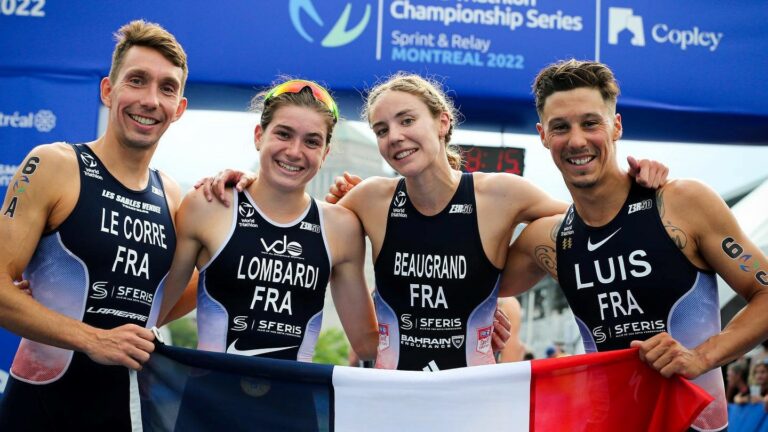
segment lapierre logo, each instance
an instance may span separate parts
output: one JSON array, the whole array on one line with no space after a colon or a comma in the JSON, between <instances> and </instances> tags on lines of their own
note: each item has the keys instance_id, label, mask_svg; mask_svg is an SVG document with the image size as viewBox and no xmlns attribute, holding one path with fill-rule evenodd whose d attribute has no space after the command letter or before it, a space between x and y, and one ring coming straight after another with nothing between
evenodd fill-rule
<instances>
[{"instance_id":1,"label":"lapierre logo","mask_svg":"<svg viewBox=\"0 0 768 432\"><path fill-rule=\"evenodd\" d=\"M293 241L289 242L287 239L287 236L283 236L283 240L276 240L268 246L262 237L260 240L265 252L278 255L285 255L286 253L293 257L297 257L301 255L303 250L302 246L297 242Z\"/></svg>"},{"instance_id":2,"label":"lapierre logo","mask_svg":"<svg viewBox=\"0 0 768 432\"><path fill-rule=\"evenodd\" d=\"M29 129L34 128L39 132L46 133L52 131L56 126L56 115L50 110L43 109L35 113L21 114L17 111L13 112L13 114L5 114L0 111L0 128L4 127Z\"/></svg>"},{"instance_id":3,"label":"lapierre logo","mask_svg":"<svg viewBox=\"0 0 768 432\"><path fill-rule=\"evenodd\" d=\"M300 229L305 230L316 233L320 233L320 226L316 224L313 224L308 222L302 221L300 225Z\"/></svg>"},{"instance_id":4,"label":"lapierre logo","mask_svg":"<svg viewBox=\"0 0 768 432\"><path fill-rule=\"evenodd\" d=\"M697 26L685 29L680 29L666 23L657 23L652 26L650 31L652 40L657 43L677 45L679 49L684 51L691 47L703 47L712 52L717 50L724 36L723 32L703 31ZM632 35L630 42L633 46L642 47L646 46L646 42L643 17L639 15L635 15L633 9L629 8L609 7L608 43L612 45L618 45L621 34L626 31Z\"/></svg>"},{"instance_id":5,"label":"lapierre logo","mask_svg":"<svg viewBox=\"0 0 768 432\"><path fill-rule=\"evenodd\" d=\"M320 43L322 47L331 48L340 47L349 44L359 37L368 25L371 15L371 4L366 4L363 15L351 29L349 23L350 17L352 13L352 3L347 3L331 28L322 38ZM312 0L290 0L288 5L290 18L294 28L301 37L310 43L315 43L315 38L305 28L301 17L305 16L311 19L316 26L321 28L325 27L325 23L318 12ZM324 6L336 4L334 2L317 2ZM356 11L356 16L359 16L359 11Z\"/></svg>"},{"instance_id":6,"label":"lapierre logo","mask_svg":"<svg viewBox=\"0 0 768 432\"><path fill-rule=\"evenodd\" d=\"M650 209L652 208L652 199L648 199L637 203L633 203L628 206L628 214L631 214L640 211Z\"/></svg>"},{"instance_id":7,"label":"lapierre logo","mask_svg":"<svg viewBox=\"0 0 768 432\"><path fill-rule=\"evenodd\" d=\"M471 204L453 204L449 210L449 214L472 214L473 210L473 205Z\"/></svg>"}]
</instances>

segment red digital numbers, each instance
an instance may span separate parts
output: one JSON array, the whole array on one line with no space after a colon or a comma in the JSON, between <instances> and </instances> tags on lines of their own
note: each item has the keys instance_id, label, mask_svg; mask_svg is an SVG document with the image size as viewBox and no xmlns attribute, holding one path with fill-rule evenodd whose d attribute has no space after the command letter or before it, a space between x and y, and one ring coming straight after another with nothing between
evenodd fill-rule
<instances>
[{"instance_id":1,"label":"red digital numbers","mask_svg":"<svg viewBox=\"0 0 768 432\"><path fill-rule=\"evenodd\" d=\"M505 172L520 175L523 173L524 158L525 149L513 148L489 147L481 147L464 145L460 145L461 151L464 161L464 171L469 172L481 171L490 172Z\"/></svg>"}]
</instances>

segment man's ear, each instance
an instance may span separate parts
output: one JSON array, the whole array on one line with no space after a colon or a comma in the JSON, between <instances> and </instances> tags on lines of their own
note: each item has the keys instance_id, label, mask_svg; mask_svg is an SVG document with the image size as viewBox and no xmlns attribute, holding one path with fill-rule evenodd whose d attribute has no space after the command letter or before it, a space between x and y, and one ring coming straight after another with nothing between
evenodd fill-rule
<instances>
[{"instance_id":1,"label":"man's ear","mask_svg":"<svg viewBox=\"0 0 768 432\"><path fill-rule=\"evenodd\" d=\"M543 125L540 123L536 123L536 128L539 134L541 142L545 148L549 149L549 146L545 138L546 134Z\"/></svg>"},{"instance_id":2,"label":"man's ear","mask_svg":"<svg viewBox=\"0 0 768 432\"><path fill-rule=\"evenodd\" d=\"M100 98L105 107L111 108L111 98L110 98L112 90L112 85L109 77L103 77L100 83Z\"/></svg>"}]
</instances>

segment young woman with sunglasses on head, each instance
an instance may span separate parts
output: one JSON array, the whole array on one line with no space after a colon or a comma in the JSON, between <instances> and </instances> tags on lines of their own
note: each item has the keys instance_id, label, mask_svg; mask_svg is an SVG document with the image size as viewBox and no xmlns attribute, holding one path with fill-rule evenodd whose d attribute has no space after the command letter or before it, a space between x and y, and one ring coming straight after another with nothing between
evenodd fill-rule
<instances>
[{"instance_id":1,"label":"young woman with sunglasses on head","mask_svg":"<svg viewBox=\"0 0 768 432\"><path fill-rule=\"evenodd\" d=\"M375 302L380 335L376 366L380 368L431 371L467 366L495 363L491 346L494 317L499 289L499 279L513 231L518 224L564 212L567 207L521 177L502 173L461 173L461 156L450 144L457 114L451 101L436 84L417 75L399 73L371 89L365 102L363 115L375 133L380 153L387 163L403 177L396 178L370 177L352 188L342 180L332 188L333 199L346 194L338 203L353 211L361 221L372 245L376 280ZM237 173L223 173L212 186L215 192L225 180L237 178ZM251 180L245 177L238 186Z\"/></svg>"},{"instance_id":2,"label":"young woman with sunglasses on head","mask_svg":"<svg viewBox=\"0 0 768 432\"><path fill-rule=\"evenodd\" d=\"M341 322L355 351L364 358L371 359L376 355L377 332L372 303L363 276L364 240L360 223L353 213L342 207L314 201L304 189L321 167L328 153L333 129L338 119L338 108L326 89L311 81L289 80L254 98L253 107L263 113L254 133L255 146L260 155L261 176L244 191L227 190L233 206L207 201L201 191L193 190L184 198L177 216L177 248L168 278L160 317L166 317L180 297L196 265L199 270L197 295L198 349L310 362L321 326L325 290L328 280ZM182 316L194 306L186 304L173 310L172 317Z\"/></svg>"}]
</instances>

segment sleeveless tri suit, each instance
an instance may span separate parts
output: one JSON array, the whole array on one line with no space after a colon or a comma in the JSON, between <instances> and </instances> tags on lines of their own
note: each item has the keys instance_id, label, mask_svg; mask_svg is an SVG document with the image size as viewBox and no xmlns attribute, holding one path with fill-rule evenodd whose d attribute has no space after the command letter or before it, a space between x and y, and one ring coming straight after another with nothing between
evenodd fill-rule
<instances>
[{"instance_id":1,"label":"sleeveless tri suit","mask_svg":"<svg viewBox=\"0 0 768 432\"><path fill-rule=\"evenodd\" d=\"M627 348L632 340L644 340L661 332L667 332L686 347L693 348L720 331L720 318L716 279L713 272L699 269L690 263L666 232L660 217L654 191L633 184L625 203L612 221L601 227L592 227L585 224L572 205L557 235L557 269L559 282L574 314L587 352L603 351ZM693 429L705 431L723 430L727 425L727 411L721 370L717 368L692 381L713 395L715 399L694 422Z\"/></svg>"},{"instance_id":2,"label":"sleeveless tri suit","mask_svg":"<svg viewBox=\"0 0 768 432\"><path fill-rule=\"evenodd\" d=\"M495 363L491 347L494 313L496 309L500 272L487 258L480 239L472 174L464 173L458 188L448 205L435 216L424 216L413 206L408 196L404 178L399 181L389 207L385 237L374 267L375 271L376 291L374 297L380 334L376 367L391 369L433 371L475 365Z\"/></svg>"},{"instance_id":3,"label":"sleeveless tri suit","mask_svg":"<svg viewBox=\"0 0 768 432\"><path fill-rule=\"evenodd\" d=\"M267 357L311 362L314 349L320 331L326 287L330 276L331 258L324 232L321 211L313 198L305 212L294 221L282 224L270 220L253 201L246 191L236 195L231 229L227 240L200 271L197 313L199 336L199 349L245 355L259 355Z\"/></svg>"},{"instance_id":4,"label":"sleeveless tri suit","mask_svg":"<svg viewBox=\"0 0 768 432\"><path fill-rule=\"evenodd\" d=\"M80 194L74 210L57 229L42 236L24 275L30 282L35 299L48 308L98 328L109 329L130 323L145 327L152 327L157 320L162 294L158 287L170 268L175 247L176 237L161 178L157 171L151 170L146 190L134 191L126 188L109 173L92 150L84 145L74 145L80 173ZM93 362L84 354L22 339L11 368L12 378L7 386L0 413L0 430L130 430L136 423L139 399L135 377L123 366L106 366Z\"/></svg>"},{"instance_id":5,"label":"sleeveless tri suit","mask_svg":"<svg viewBox=\"0 0 768 432\"><path fill-rule=\"evenodd\" d=\"M202 350L307 362L311 362L321 327L323 306L331 269L331 257L324 231L322 212L313 198L304 213L293 221L283 224L270 220L254 202L247 192L234 194L232 222L228 238L200 270L197 300L198 348ZM199 416L208 416L210 404L219 404L216 409L235 430L277 430L278 426L271 424L269 419L289 417L295 431L308 432L318 430L323 421L315 407L314 397L300 384L264 379L246 379L236 375L202 374L187 381L175 430L200 431ZM239 393L250 387L259 388L258 393L249 392L255 403L244 413L238 404L223 407L215 394L206 394L211 388L230 393Z\"/></svg>"}]
</instances>

